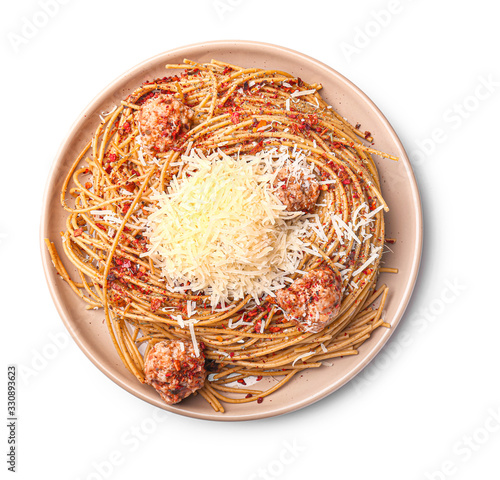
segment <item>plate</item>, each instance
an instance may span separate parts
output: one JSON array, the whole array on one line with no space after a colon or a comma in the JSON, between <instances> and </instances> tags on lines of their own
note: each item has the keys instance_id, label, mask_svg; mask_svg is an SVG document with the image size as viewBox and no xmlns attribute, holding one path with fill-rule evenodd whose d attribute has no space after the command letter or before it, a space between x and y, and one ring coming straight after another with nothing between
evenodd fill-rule
<instances>
[{"instance_id":1,"label":"plate","mask_svg":"<svg viewBox=\"0 0 500 480\"><path fill-rule=\"evenodd\" d=\"M41 249L46 280L58 311L66 327L80 348L93 363L113 381L137 397L160 408L191 417L224 421L257 419L291 412L316 402L344 385L369 364L387 341L400 321L410 298L417 276L422 246L422 219L419 193L409 160L399 139L388 121L374 104L361 90L332 68L304 54L279 46L249 41L216 41L182 47L158 55L134 67L105 88L87 107L74 124L61 146L52 166L45 191L41 224ZM375 140L375 148L400 157L398 162L375 157L381 177L383 195L391 209L386 216L386 236L398 238L391 252L383 256L385 265L399 268L399 274L382 274L379 282L387 284L390 288L386 311L386 321L391 324L391 329L379 328L360 349L358 355L336 359L331 366L305 371L260 404L254 402L237 405L228 405L224 414L214 412L201 396L190 397L179 404L172 406L164 404L153 388L142 384L123 366L110 340L102 311L85 310L83 303L57 275L42 239L50 238L61 253L59 232L63 230L66 214L58 200L63 180L72 162L92 135L100 121L99 114L110 110L145 80L166 76L165 63L182 63L184 57L203 63L215 59L247 67L273 68L286 71L311 83L322 83L322 97L352 124L360 123L362 130L370 130ZM76 272L73 266L63 258L63 262L71 275Z\"/></svg>"}]
</instances>

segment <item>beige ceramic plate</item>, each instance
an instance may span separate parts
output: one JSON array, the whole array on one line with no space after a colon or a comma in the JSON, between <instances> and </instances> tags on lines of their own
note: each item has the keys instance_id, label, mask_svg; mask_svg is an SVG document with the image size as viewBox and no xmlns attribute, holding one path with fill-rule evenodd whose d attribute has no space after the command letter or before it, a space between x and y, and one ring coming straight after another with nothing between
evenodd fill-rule
<instances>
[{"instance_id":1,"label":"beige ceramic plate","mask_svg":"<svg viewBox=\"0 0 500 480\"><path fill-rule=\"evenodd\" d=\"M246 420L273 416L293 411L313 403L333 392L358 374L379 352L400 320L407 305L417 277L422 245L422 221L419 195L411 167L402 145L388 121L366 95L339 73L313 58L279 46L247 41L217 41L183 47L156 56L131 69L103 90L80 115L60 149L52 167L46 188L41 226L42 256L47 281L55 304L67 328L79 346L92 362L113 381L134 395L152 404L179 414L206 419L227 420ZM66 215L59 203L59 194L64 177L74 159L91 136L100 121L99 113L108 111L145 80L166 76L165 63L182 63L184 57L203 63L216 59L243 66L279 69L300 77L310 83L322 83L322 96L353 124L361 123L363 130L369 130L375 138L375 148L396 155L400 161L376 158L382 180L383 194L390 208L387 218L387 237L397 237L397 242L392 248L395 252L384 255L385 265L399 268L399 275L383 274L380 281L390 286L386 319L392 325L391 329L380 328L361 348L359 355L335 360L333 366L306 371L260 404L254 402L227 407L226 414L215 413L200 396L191 397L175 406L165 405L152 387L140 384L123 366L114 349L103 321L103 311L87 311L80 300L56 274L43 243L44 238L51 238L61 252L59 232L64 229ZM70 274L75 272L71 265L64 262Z\"/></svg>"}]
</instances>

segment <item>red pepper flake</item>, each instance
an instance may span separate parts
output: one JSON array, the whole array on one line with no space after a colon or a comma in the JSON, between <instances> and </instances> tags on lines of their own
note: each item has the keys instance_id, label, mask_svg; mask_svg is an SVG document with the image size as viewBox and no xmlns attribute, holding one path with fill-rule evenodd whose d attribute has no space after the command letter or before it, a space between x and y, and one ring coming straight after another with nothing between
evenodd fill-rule
<instances>
[{"instance_id":1,"label":"red pepper flake","mask_svg":"<svg viewBox=\"0 0 500 480\"><path fill-rule=\"evenodd\" d=\"M250 151L249 153L252 155L261 150L262 149L264 140L260 140Z\"/></svg>"},{"instance_id":2,"label":"red pepper flake","mask_svg":"<svg viewBox=\"0 0 500 480\"><path fill-rule=\"evenodd\" d=\"M250 393L246 395L245 398L252 398L252 393L251 395Z\"/></svg>"},{"instance_id":3,"label":"red pepper flake","mask_svg":"<svg viewBox=\"0 0 500 480\"><path fill-rule=\"evenodd\" d=\"M91 187L92 189L92 183L90 182L86 182L85 185L85 187L88 191Z\"/></svg>"},{"instance_id":4,"label":"red pepper flake","mask_svg":"<svg viewBox=\"0 0 500 480\"><path fill-rule=\"evenodd\" d=\"M123 206L121 210L123 214L126 214L128 211L132 203L133 202L125 202L125 204Z\"/></svg>"},{"instance_id":5,"label":"red pepper flake","mask_svg":"<svg viewBox=\"0 0 500 480\"><path fill-rule=\"evenodd\" d=\"M133 182L128 182L122 187L127 191L132 193L135 189L136 188L136 184Z\"/></svg>"},{"instance_id":6,"label":"red pepper flake","mask_svg":"<svg viewBox=\"0 0 500 480\"><path fill-rule=\"evenodd\" d=\"M257 375L256 381L261 381L263 377L261 376L263 375L259 375L258 377Z\"/></svg>"},{"instance_id":7,"label":"red pepper flake","mask_svg":"<svg viewBox=\"0 0 500 480\"><path fill-rule=\"evenodd\" d=\"M269 328L269 331L272 333L280 332L281 330L281 328L276 326L273 326Z\"/></svg>"},{"instance_id":8,"label":"red pepper flake","mask_svg":"<svg viewBox=\"0 0 500 480\"><path fill-rule=\"evenodd\" d=\"M319 123L318 118L319 117L315 114L311 114L313 115L308 115L307 120L308 118L308 122L311 127L318 124Z\"/></svg>"},{"instance_id":9,"label":"red pepper flake","mask_svg":"<svg viewBox=\"0 0 500 480\"><path fill-rule=\"evenodd\" d=\"M124 131L128 133L131 131L131 127L129 122L128 121L124 123L122 128L123 128Z\"/></svg>"},{"instance_id":10,"label":"red pepper flake","mask_svg":"<svg viewBox=\"0 0 500 480\"><path fill-rule=\"evenodd\" d=\"M237 382L243 385L246 385L246 383L244 379L238 379Z\"/></svg>"},{"instance_id":11,"label":"red pepper flake","mask_svg":"<svg viewBox=\"0 0 500 480\"><path fill-rule=\"evenodd\" d=\"M83 228L82 227L77 229L74 232L74 237L78 237L78 236L82 235L83 231Z\"/></svg>"},{"instance_id":12,"label":"red pepper flake","mask_svg":"<svg viewBox=\"0 0 500 480\"><path fill-rule=\"evenodd\" d=\"M132 264L130 260L126 259L122 262L122 267L125 268L131 268Z\"/></svg>"},{"instance_id":13,"label":"red pepper flake","mask_svg":"<svg viewBox=\"0 0 500 480\"><path fill-rule=\"evenodd\" d=\"M257 399L257 403L260 404L263 402L263 397L258 397Z\"/></svg>"},{"instance_id":14,"label":"red pepper flake","mask_svg":"<svg viewBox=\"0 0 500 480\"><path fill-rule=\"evenodd\" d=\"M154 312L158 310L161 307L162 303L162 299L156 297L151 299L151 310Z\"/></svg>"},{"instance_id":15,"label":"red pepper flake","mask_svg":"<svg viewBox=\"0 0 500 480\"><path fill-rule=\"evenodd\" d=\"M233 358L235 354L234 352L230 352L230 358Z\"/></svg>"},{"instance_id":16,"label":"red pepper flake","mask_svg":"<svg viewBox=\"0 0 500 480\"><path fill-rule=\"evenodd\" d=\"M233 124L235 124L239 123L239 114L238 112L235 112L231 113L231 120Z\"/></svg>"}]
</instances>

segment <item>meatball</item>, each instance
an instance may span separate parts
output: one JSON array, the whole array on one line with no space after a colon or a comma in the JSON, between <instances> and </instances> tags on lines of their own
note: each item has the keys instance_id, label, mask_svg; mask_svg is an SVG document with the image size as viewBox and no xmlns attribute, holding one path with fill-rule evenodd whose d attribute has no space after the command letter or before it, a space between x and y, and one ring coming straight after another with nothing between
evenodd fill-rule
<instances>
[{"instance_id":1,"label":"meatball","mask_svg":"<svg viewBox=\"0 0 500 480\"><path fill-rule=\"evenodd\" d=\"M331 323L339 315L342 297L340 276L335 274L329 267L321 267L310 271L301 278L297 280L289 287L276 292L278 305L284 310L287 318L295 323L300 331L318 333Z\"/></svg>"},{"instance_id":2,"label":"meatball","mask_svg":"<svg viewBox=\"0 0 500 480\"><path fill-rule=\"evenodd\" d=\"M153 153L162 153L168 150L178 137L190 129L194 115L194 111L172 96L164 94L160 94L147 100L138 112L137 118L144 147Z\"/></svg>"},{"instance_id":3,"label":"meatball","mask_svg":"<svg viewBox=\"0 0 500 480\"><path fill-rule=\"evenodd\" d=\"M280 169L274 181L273 185L276 189L276 195L286 207L286 211L307 211L311 210L317 200L320 193L320 187L314 176L301 171L295 172L291 172L288 166Z\"/></svg>"},{"instance_id":4,"label":"meatball","mask_svg":"<svg viewBox=\"0 0 500 480\"><path fill-rule=\"evenodd\" d=\"M173 404L177 403L188 396L195 391L203 387L206 374L203 355L196 357L194 348L192 343L188 341L178 340L168 340L157 343L149 352L145 361L144 371L146 383L154 387L167 404Z\"/></svg>"}]
</instances>

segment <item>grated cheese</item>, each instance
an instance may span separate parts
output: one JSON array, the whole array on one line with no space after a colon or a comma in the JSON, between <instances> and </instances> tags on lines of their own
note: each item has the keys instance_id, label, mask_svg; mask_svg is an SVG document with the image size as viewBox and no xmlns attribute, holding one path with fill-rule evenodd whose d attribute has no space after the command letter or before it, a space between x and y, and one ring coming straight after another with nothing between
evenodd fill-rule
<instances>
[{"instance_id":1,"label":"grated cheese","mask_svg":"<svg viewBox=\"0 0 500 480\"><path fill-rule=\"evenodd\" d=\"M244 319L244 314L243 314L240 320L235 323L234 324L232 319L231 317L228 323L228 328L233 329L237 328L238 326L245 325L249 325L247 326L253 325L253 322L245 322Z\"/></svg>"},{"instance_id":2,"label":"grated cheese","mask_svg":"<svg viewBox=\"0 0 500 480\"><path fill-rule=\"evenodd\" d=\"M300 91L298 90L294 91L291 95L291 97L296 97L308 95L313 94L317 91L314 89L309 89L311 90L306 90Z\"/></svg>"},{"instance_id":3,"label":"grated cheese","mask_svg":"<svg viewBox=\"0 0 500 480\"><path fill-rule=\"evenodd\" d=\"M343 220L340 215L335 214L331 214L331 217L333 225L341 244L343 244L342 237L346 236L350 240L354 239L356 241L361 244L361 241L354 232L350 225L346 224ZM341 230L344 229L344 232Z\"/></svg>"},{"instance_id":4,"label":"grated cheese","mask_svg":"<svg viewBox=\"0 0 500 480\"><path fill-rule=\"evenodd\" d=\"M366 215L356 224L354 228L357 229L370 223L372 218L381 210L384 208L383 205L381 205Z\"/></svg>"},{"instance_id":5,"label":"grated cheese","mask_svg":"<svg viewBox=\"0 0 500 480\"><path fill-rule=\"evenodd\" d=\"M189 324L189 329L193 346L195 351L195 356L198 357L200 356L200 352L199 348L195 334L194 329L194 321L191 321Z\"/></svg>"},{"instance_id":6,"label":"grated cheese","mask_svg":"<svg viewBox=\"0 0 500 480\"><path fill-rule=\"evenodd\" d=\"M292 364L292 366L295 366L295 364L298 360L303 359L304 359L315 354L315 352L307 352L307 353L300 355L296 357Z\"/></svg>"},{"instance_id":7,"label":"grated cheese","mask_svg":"<svg viewBox=\"0 0 500 480\"><path fill-rule=\"evenodd\" d=\"M189 318L197 312L196 307L196 302L188 300L186 303L187 309L187 314L188 318Z\"/></svg>"},{"instance_id":8,"label":"grated cheese","mask_svg":"<svg viewBox=\"0 0 500 480\"><path fill-rule=\"evenodd\" d=\"M110 114L111 114L118 108L116 104L110 111L102 111L99 115L100 118L103 123Z\"/></svg>"},{"instance_id":9,"label":"grated cheese","mask_svg":"<svg viewBox=\"0 0 500 480\"><path fill-rule=\"evenodd\" d=\"M280 147L235 159L219 151L207 155L193 148L189 156L183 155L184 166L181 172L173 178L166 192L153 192L152 198L158 202L158 208L148 218L146 235L149 239L151 247L143 256L150 256L165 278L169 291L182 293L188 290L208 295L213 310L220 302L224 305L251 295L257 303L263 294L274 295L274 291L284 287L300 263L305 252L319 253L307 247L303 240L313 231L322 239L327 238L318 217L295 212L288 212L273 191L273 183L280 168L286 164L291 171L305 170L306 156L299 148L290 153L287 147Z\"/></svg>"},{"instance_id":10,"label":"grated cheese","mask_svg":"<svg viewBox=\"0 0 500 480\"><path fill-rule=\"evenodd\" d=\"M178 322L178 323L181 328L185 328L185 323L182 316L179 314L175 315L171 315L172 318Z\"/></svg>"},{"instance_id":11,"label":"grated cheese","mask_svg":"<svg viewBox=\"0 0 500 480\"><path fill-rule=\"evenodd\" d=\"M382 247L375 247L371 244L371 254L369 258L355 271L354 270L353 276L355 277L363 271L370 265L376 261L380 256L381 254Z\"/></svg>"},{"instance_id":12,"label":"grated cheese","mask_svg":"<svg viewBox=\"0 0 500 480\"><path fill-rule=\"evenodd\" d=\"M336 180L334 179L329 179L331 180L327 180L316 182L320 185L324 185L335 184L336 182Z\"/></svg>"},{"instance_id":13,"label":"grated cheese","mask_svg":"<svg viewBox=\"0 0 500 480\"><path fill-rule=\"evenodd\" d=\"M368 209L368 205L364 202L362 204L357 207L353 214L352 219L352 223L356 226L357 226L356 221L358 215L362 209Z\"/></svg>"}]
</instances>

